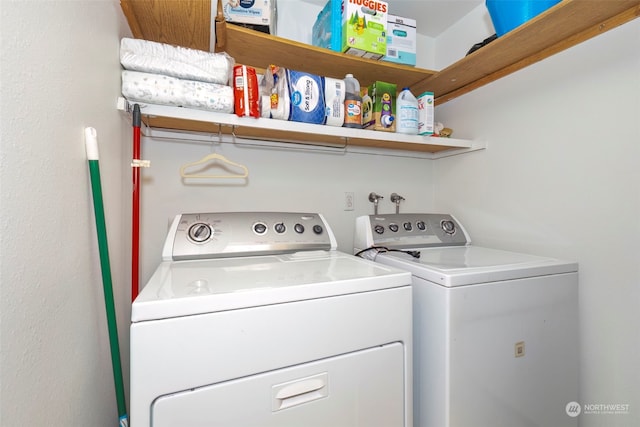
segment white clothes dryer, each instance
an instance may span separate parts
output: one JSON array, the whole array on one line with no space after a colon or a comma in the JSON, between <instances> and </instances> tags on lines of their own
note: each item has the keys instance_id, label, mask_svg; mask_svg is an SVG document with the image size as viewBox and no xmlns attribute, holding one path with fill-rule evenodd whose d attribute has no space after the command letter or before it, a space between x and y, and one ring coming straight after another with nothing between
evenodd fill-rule
<instances>
[{"instance_id":1,"label":"white clothes dryer","mask_svg":"<svg viewBox=\"0 0 640 427\"><path fill-rule=\"evenodd\" d=\"M317 213L239 212L179 214L172 223L163 251L163 260L132 306L130 423L137 427L200 427L301 427L369 427L412 426L412 353L411 278L409 273L336 251L336 239L324 218Z\"/></svg>"},{"instance_id":2,"label":"white clothes dryer","mask_svg":"<svg viewBox=\"0 0 640 427\"><path fill-rule=\"evenodd\" d=\"M416 427L504 427L525 426L553 427L577 426L577 420L567 408L578 399L578 265L574 262L473 246L466 231L454 217L444 214L391 214L363 216L356 219L354 247L357 254L385 265L401 268L412 273L414 329L414 422Z\"/></svg>"}]
</instances>

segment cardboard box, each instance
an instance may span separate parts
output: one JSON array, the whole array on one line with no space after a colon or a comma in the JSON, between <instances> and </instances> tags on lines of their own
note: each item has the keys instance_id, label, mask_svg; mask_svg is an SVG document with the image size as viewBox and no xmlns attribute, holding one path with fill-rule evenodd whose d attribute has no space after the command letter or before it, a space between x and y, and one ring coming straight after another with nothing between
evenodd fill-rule
<instances>
[{"instance_id":1,"label":"cardboard box","mask_svg":"<svg viewBox=\"0 0 640 427\"><path fill-rule=\"evenodd\" d=\"M433 92L425 92L417 97L418 103L418 135L432 135L434 132L434 96Z\"/></svg>"},{"instance_id":2,"label":"cardboard box","mask_svg":"<svg viewBox=\"0 0 640 427\"><path fill-rule=\"evenodd\" d=\"M356 56L372 59L380 59L386 54L387 34L387 17L388 3L375 0L329 0L318 16L312 30L312 41L313 45Z\"/></svg>"},{"instance_id":3,"label":"cardboard box","mask_svg":"<svg viewBox=\"0 0 640 427\"><path fill-rule=\"evenodd\" d=\"M343 4L342 23L342 52L361 57L372 59L379 59L386 55L387 34L387 19L388 3L376 0L344 0Z\"/></svg>"},{"instance_id":4,"label":"cardboard box","mask_svg":"<svg viewBox=\"0 0 640 427\"><path fill-rule=\"evenodd\" d=\"M277 22L276 11L276 0L223 0L223 12L226 21L266 33L275 35ZM211 23L215 22L215 17L217 12L216 7L211 7Z\"/></svg>"},{"instance_id":5,"label":"cardboard box","mask_svg":"<svg viewBox=\"0 0 640 427\"><path fill-rule=\"evenodd\" d=\"M342 0L329 0L321 12L319 13L312 29L312 45L333 50L337 52L342 52Z\"/></svg>"},{"instance_id":6,"label":"cardboard box","mask_svg":"<svg viewBox=\"0 0 640 427\"><path fill-rule=\"evenodd\" d=\"M367 128L382 131L395 132L396 102L396 96L397 88L396 84L376 81L369 86L367 91L369 96L371 97L373 114L372 121Z\"/></svg>"},{"instance_id":7,"label":"cardboard box","mask_svg":"<svg viewBox=\"0 0 640 427\"><path fill-rule=\"evenodd\" d=\"M405 18L393 15L388 15L387 22L387 45L386 56L383 57L383 60L391 62L413 66L416 65L416 19Z\"/></svg>"}]
</instances>

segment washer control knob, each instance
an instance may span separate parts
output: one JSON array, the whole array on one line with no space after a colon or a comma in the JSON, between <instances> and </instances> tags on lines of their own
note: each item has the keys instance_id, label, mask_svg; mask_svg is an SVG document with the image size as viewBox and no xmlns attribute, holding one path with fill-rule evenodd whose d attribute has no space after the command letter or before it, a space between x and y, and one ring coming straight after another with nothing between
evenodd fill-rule
<instances>
[{"instance_id":1,"label":"washer control knob","mask_svg":"<svg viewBox=\"0 0 640 427\"><path fill-rule=\"evenodd\" d=\"M404 222L403 225L403 229L404 227L405 231L412 231L413 227L411 223L412 222Z\"/></svg>"},{"instance_id":2,"label":"washer control knob","mask_svg":"<svg viewBox=\"0 0 640 427\"><path fill-rule=\"evenodd\" d=\"M213 231L210 225L202 222L198 222L190 226L188 230L188 236L193 242L198 243L202 243L206 241L213 235Z\"/></svg>"},{"instance_id":3,"label":"washer control knob","mask_svg":"<svg viewBox=\"0 0 640 427\"><path fill-rule=\"evenodd\" d=\"M417 221L416 225L419 230L424 231L426 230L426 225L424 221L420 220L418 221Z\"/></svg>"},{"instance_id":4,"label":"washer control knob","mask_svg":"<svg viewBox=\"0 0 640 427\"><path fill-rule=\"evenodd\" d=\"M456 232L456 227L454 222L450 220L442 220L441 223L441 227L443 231L447 234L452 235Z\"/></svg>"},{"instance_id":5,"label":"washer control knob","mask_svg":"<svg viewBox=\"0 0 640 427\"><path fill-rule=\"evenodd\" d=\"M383 234L384 232L384 228L383 226L378 224L374 226L374 231L378 234Z\"/></svg>"},{"instance_id":6,"label":"washer control knob","mask_svg":"<svg viewBox=\"0 0 640 427\"><path fill-rule=\"evenodd\" d=\"M265 234L267 230L267 226L263 223L259 222L253 225L253 229L256 234L261 235Z\"/></svg>"},{"instance_id":7,"label":"washer control knob","mask_svg":"<svg viewBox=\"0 0 640 427\"><path fill-rule=\"evenodd\" d=\"M314 225L313 228L313 232L318 235L322 234L323 232L324 231L322 226L318 225Z\"/></svg>"},{"instance_id":8,"label":"washer control knob","mask_svg":"<svg viewBox=\"0 0 640 427\"><path fill-rule=\"evenodd\" d=\"M279 234L283 234L286 230L286 227L284 223L280 222L281 223L276 223L274 227L275 231Z\"/></svg>"},{"instance_id":9,"label":"washer control knob","mask_svg":"<svg viewBox=\"0 0 640 427\"><path fill-rule=\"evenodd\" d=\"M294 231L299 234L300 234L304 233L305 229L303 225L299 223L298 223L294 225Z\"/></svg>"},{"instance_id":10,"label":"washer control knob","mask_svg":"<svg viewBox=\"0 0 640 427\"><path fill-rule=\"evenodd\" d=\"M393 232L397 232L399 230L399 226L397 224L393 223L389 225L389 229Z\"/></svg>"}]
</instances>

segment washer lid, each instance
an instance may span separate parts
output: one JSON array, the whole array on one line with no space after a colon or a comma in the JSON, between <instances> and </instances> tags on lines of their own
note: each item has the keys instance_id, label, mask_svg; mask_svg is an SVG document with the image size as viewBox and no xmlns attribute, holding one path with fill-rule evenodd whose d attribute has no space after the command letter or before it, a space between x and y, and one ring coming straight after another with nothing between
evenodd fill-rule
<instances>
[{"instance_id":1,"label":"washer lid","mask_svg":"<svg viewBox=\"0 0 640 427\"><path fill-rule=\"evenodd\" d=\"M335 251L307 251L280 255L185 261L163 261L132 305L132 322L213 312L349 294L411 285L410 273Z\"/></svg>"},{"instance_id":2,"label":"washer lid","mask_svg":"<svg viewBox=\"0 0 640 427\"><path fill-rule=\"evenodd\" d=\"M399 252L390 252L377 255L376 260L382 263L410 271L413 275L447 287L451 287L540 276L544 275L565 273L578 271L577 263L544 257L474 246L448 247L418 249L421 258L417 259L407 254Z\"/></svg>"}]
</instances>

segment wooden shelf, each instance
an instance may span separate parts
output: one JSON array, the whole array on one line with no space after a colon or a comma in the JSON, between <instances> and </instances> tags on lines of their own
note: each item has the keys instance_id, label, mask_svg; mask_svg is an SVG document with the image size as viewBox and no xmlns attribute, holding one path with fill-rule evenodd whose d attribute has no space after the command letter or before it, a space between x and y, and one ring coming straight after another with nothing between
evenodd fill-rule
<instances>
[{"instance_id":1,"label":"wooden shelf","mask_svg":"<svg viewBox=\"0 0 640 427\"><path fill-rule=\"evenodd\" d=\"M250 30L221 22L211 23L211 0L121 0L121 5L134 37L209 51L210 33L213 23L219 31L217 51L224 50L238 62L261 69L272 63L288 68L341 79L346 73L353 73L365 86L376 80L395 83L399 86L409 86L416 95L427 90L435 92L437 106L441 104L620 25L640 16L640 0L564 0L540 15L445 69L439 72L379 61L358 58Z\"/></svg>"},{"instance_id":2,"label":"wooden shelf","mask_svg":"<svg viewBox=\"0 0 640 427\"><path fill-rule=\"evenodd\" d=\"M370 130L346 128L261 118L239 117L234 114L229 114L184 108L142 103L137 103L140 105L144 124L152 129L175 130L213 134L231 134L241 138L301 143L308 145L317 145L343 147L352 146L434 153L455 149L475 149L482 148L473 145L471 141L458 139L401 134ZM131 112L133 103L123 99L119 107L124 111Z\"/></svg>"},{"instance_id":3,"label":"wooden shelf","mask_svg":"<svg viewBox=\"0 0 640 427\"><path fill-rule=\"evenodd\" d=\"M413 93L421 93L426 90L433 91L436 96L436 104L440 105L452 99L505 76L605 32L640 16L640 0L608 0L604 1L582 0L564 0L550 9L434 75L428 77L412 87Z\"/></svg>"},{"instance_id":4,"label":"wooden shelf","mask_svg":"<svg viewBox=\"0 0 640 427\"><path fill-rule=\"evenodd\" d=\"M273 63L283 67L329 77L341 78L347 73L354 73L364 86L376 80L394 83L400 87L409 86L415 94L433 90L439 105L636 18L640 15L640 0L564 0L540 15L445 69L439 72L385 62L363 59L300 43L233 25L227 25L221 18L220 4L218 0L218 19L211 21L211 0L121 0L121 6L134 37L202 50L210 51L210 30L216 27L216 51L225 51L238 62L261 69ZM157 116L146 115L145 119L148 126L196 131L217 132L221 122L226 130L233 129L236 136L257 137L283 140L326 141L346 141L350 144L404 150L436 152L470 146L469 142L455 143L427 137L410 137L417 139L405 140L402 135L347 129L297 123L292 127L285 122L274 120L267 124L263 118L253 122L226 123L221 115L193 118L168 117L167 112Z\"/></svg>"}]
</instances>

